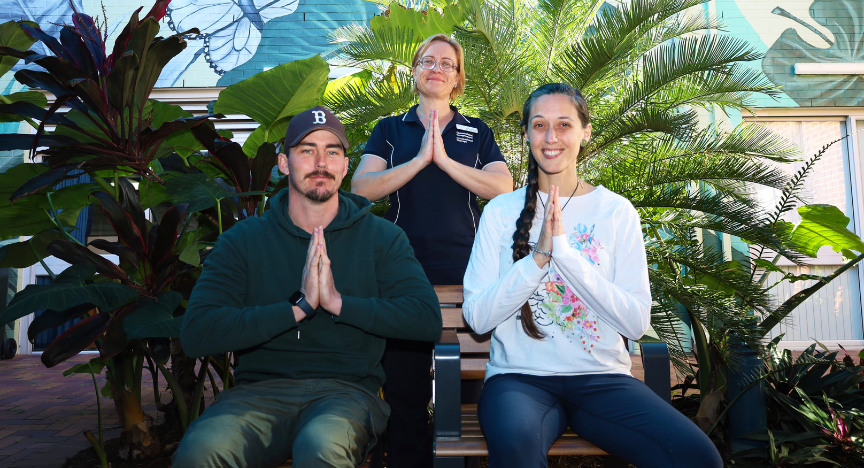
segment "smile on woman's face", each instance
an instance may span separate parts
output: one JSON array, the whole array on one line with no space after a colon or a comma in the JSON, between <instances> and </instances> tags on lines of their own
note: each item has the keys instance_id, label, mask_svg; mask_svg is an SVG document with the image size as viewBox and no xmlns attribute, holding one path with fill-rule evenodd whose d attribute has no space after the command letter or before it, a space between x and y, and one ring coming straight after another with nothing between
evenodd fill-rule
<instances>
[{"instance_id":1,"label":"smile on woman's face","mask_svg":"<svg viewBox=\"0 0 864 468\"><path fill-rule=\"evenodd\" d=\"M444 60L448 60L458 66L456 51L450 44L442 41L433 41L419 59L420 60L427 57L431 58L438 62L434 69L423 69L419 64L415 64L413 71L419 92L424 95L431 96L448 96L457 82L458 78L458 70L454 70L450 72L445 72L440 69L440 63Z\"/></svg>"},{"instance_id":2,"label":"smile on woman's face","mask_svg":"<svg viewBox=\"0 0 864 468\"><path fill-rule=\"evenodd\" d=\"M532 106L526 130L526 136L535 159L545 174L556 174L561 173L574 167L577 161L582 140L590 138L591 130L590 123L584 129L576 107L569 97L559 94L550 94L538 98Z\"/></svg>"}]
</instances>

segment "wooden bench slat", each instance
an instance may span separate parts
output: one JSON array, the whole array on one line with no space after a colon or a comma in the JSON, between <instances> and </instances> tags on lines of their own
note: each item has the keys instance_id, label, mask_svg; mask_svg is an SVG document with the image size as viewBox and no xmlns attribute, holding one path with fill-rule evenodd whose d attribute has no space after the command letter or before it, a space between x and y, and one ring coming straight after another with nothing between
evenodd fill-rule
<instances>
[{"instance_id":1,"label":"wooden bench slat","mask_svg":"<svg viewBox=\"0 0 864 468\"><path fill-rule=\"evenodd\" d=\"M479 335L472 333L465 333L457 332L457 336L460 344L460 350L462 354L481 353L488 355L490 351L491 339L491 335L487 334L483 335Z\"/></svg>"},{"instance_id":2,"label":"wooden bench slat","mask_svg":"<svg viewBox=\"0 0 864 468\"><path fill-rule=\"evenodd\" d=\"M460 329L466 331L470 330L470 328L464 319L463 312L461 307L454 307L450 308L441 308L443 327L445 329Z\"/></svg>"},{"instance_id":3,"label":"wooden bench slat","mask_svg":"<svg viewBox=\"0 0 864 468\"><path fill-rule=\"evenodd\" d=\"M461 285L448 285L446 286L435 286L434 288L439 300L439 303L444 304L456 304L461 305L463 301L463 289Z\"/></svg>"},{"instance_id":4,"label":"wooden bench slat","mask_svg":"<svg viewBox=\"0 0 864 468\"><path fill-rule=\"evenodd\" d=\"M484 358L463 358L460 360L461 374L461 378L467 380L481 380L485 377L486 365L489 361L488 357Z\"/></svg>"}]
</instances>

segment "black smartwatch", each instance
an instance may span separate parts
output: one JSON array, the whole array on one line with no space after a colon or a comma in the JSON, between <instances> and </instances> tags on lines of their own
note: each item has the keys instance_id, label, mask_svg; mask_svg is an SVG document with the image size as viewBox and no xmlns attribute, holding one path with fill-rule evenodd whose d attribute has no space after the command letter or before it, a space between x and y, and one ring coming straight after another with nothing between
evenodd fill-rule
<instances>
[{"instance_id":1,"label":"black smartwatch","mask_svg":"<svg viewBox=\"0 0 864 468\"><path fill-rule=\"evenodd\" d=\"M293 305L298 306L306 314L305 320L309 320L313 318L316 314L316 310L306 301L304 293L302 291L298 290L289 298L289 302Z\"/></svg>"}]
</instances>

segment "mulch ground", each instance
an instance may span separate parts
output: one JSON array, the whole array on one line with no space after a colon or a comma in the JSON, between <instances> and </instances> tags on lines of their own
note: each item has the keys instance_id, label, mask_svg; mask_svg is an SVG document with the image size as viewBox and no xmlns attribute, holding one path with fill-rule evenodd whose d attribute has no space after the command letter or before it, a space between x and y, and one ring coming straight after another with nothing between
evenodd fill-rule
<instances>
[{"instance_id":1,"label":"mulch ground","mask_svg":"<svg viewBox=\"0 0 864 468\"><path fill-rule=\"evenodd\" d=\"M98 434L96 396L91 377L87 374L62 375L65 370L76 364L86 362L96 355L79 355L51 369L45 368L38 355L16 357L11 360L0 360L0 468L44 467L89 468L98 464L95 454L83 434L86 429ZM110 456L117 453L120 432L119 421L111 399L100 397L103 415L104 436L112 468L162 468L170 466L170 452L165 458L138 462L127 462ZM142 385L142 401L145 413L155 421L157 434L165 444L177 440L176 430L160 426L165 415L156 410L152 381L145 369ZM550 457L550 466L560 468L585 468L603 465L600 457ZM633 361L633 376L643 379L640 356L631 356ZM162 403L168 403L171 398L164 381L160 378ZM205 405L212 403L212 395L208 382L205 394ZM99 386L104 385L104 373L96 378ZM80 456L67 460L80 452Z\"/></svg>"}]
</instances>

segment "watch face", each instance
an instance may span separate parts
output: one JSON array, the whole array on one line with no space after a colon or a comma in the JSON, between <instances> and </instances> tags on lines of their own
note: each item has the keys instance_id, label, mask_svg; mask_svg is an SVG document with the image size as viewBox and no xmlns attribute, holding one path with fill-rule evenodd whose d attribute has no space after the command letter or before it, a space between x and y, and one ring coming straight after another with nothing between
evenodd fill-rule
<instances>
[{"instance_id":1,"label":"watch face","mask_svg":"<svg viewBox=\"0 0 864 468\"><path fill-rule=\"evenodd\" d=\"M304 297L304 295L302 291L297 291L289 298L289 302L293 304L293 305L297 305Z\"/></svg>"}]
</instances>

